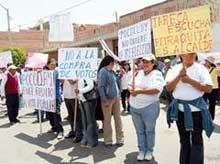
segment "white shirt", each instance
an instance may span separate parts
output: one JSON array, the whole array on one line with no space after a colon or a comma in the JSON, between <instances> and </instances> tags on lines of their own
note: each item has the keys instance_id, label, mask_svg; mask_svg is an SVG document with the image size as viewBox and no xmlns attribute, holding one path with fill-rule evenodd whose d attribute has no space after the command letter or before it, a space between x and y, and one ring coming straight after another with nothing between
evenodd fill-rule
<instances>
[{"instance_id":1,"label":"white shirt","mask_svg":"<svg viewBox=\"0 0 220 164\"><path fill-rule=\"evenodd\" d=\"M75 90L76 88L76 84L73 85L71 84L70 83L68 80L64 80L63 87L63 95L65 99L72 99L76 98Z\"/></svg>"},{"instance_id":2,"label":"white shirt","mask_svg":"<svg viewBox=\"0 0 220 164\"><path fill-rule=\"evenodd\" d=\"M189 84L188 83L184 83L181 81L179 81L177 85L172 94L175 99L186 100L186 101L193 100L195 99L203 96L204 92L201 91L193 87ZM186 69L186 73L189 77L198 82L202 84L211 85L212 85L212 81L209 73L207 69L202 65L198 63L194 63L194 64ZM166 78L165 82L169 82L176 78L183 67L181 63L172 67L168 72ZM199 111L201 111L195 107L190 105L191 109L192 112ZM179 109L180 111L184 111L183 109L183 105L179 105Z\"/></svg>"},{"instance_id":3,"label":"white shirt","mask_svg":"<svg viewBox=\"0 0 220 164\"><path fill-rule=\"evenodd\" d=\"M86 87L83 79L80 79L78 82L79 95L77 96L79 96L79 100L83 101L84 102L87 100L84 98L83 93L84 93L88 92L92 90L94 86L94 81L89 79L86 80L87 85Z\"/></svg>"},{"instance_id":4,"label":"white shirt","mask_svg":"<svg viewBox=\"0 0 220 164\"><path fill-rule=\"evenodd\" d=\"M152 88L159 90L160 92L156 94L151 95L149 94L139 94L135 96L130 96L130 105L135 108L138 109L146 107L157 101L159 101L159 96L163 89L164 85L164 81L163 76L161 72L157 70L154 70L147 75L145 75L143 70L140 70L136 76L135 79L135 88L138 89ZM132 83L132 79L130 83L131 85Z\"/></svg>"},{"instance_id":5,"label":"white shirt","mask_svg":"<svg viewBox=\"0 0 220 164\"><path fill-rule=\"evenodd\" d=\"M132 73L133 72L129 71L127 73L122 75L121 80L121 89L124 90L128 89L128 85L132 77Z\"/></svg>"}]
</instances>

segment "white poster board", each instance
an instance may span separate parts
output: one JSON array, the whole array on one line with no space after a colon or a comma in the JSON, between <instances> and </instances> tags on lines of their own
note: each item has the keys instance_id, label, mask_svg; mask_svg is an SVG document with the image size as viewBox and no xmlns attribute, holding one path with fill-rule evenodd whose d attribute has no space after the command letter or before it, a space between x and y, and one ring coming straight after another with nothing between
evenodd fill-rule
<instances>
[{"instance_id":1,"label":"white poster board","mask_svg":"<svg viewBox=\"0 0 220 164\"><path fill-rule=\"evenodd\" d=\"M151 36L151 23L150 19L143 21L133 25L119 30L118 33L118 40L119 56L120 60L130 60L139 58L151 53L152 53Z\"/></svg>"},{"instance_id":2,"label":"white poster board","mask_svg":"<svg viewBox=\"0 0 220 164\"><path fill-rule=\"evenodd\" d=\"M25 72L21 75L22 79L22 90L24 101L26 107L30 107L35 109L39 109L43 111L54 112L55 112L56 108L56 103L55 98L56 100L55 83L55 79L54 72L52 71L45 71L39 72L31 71L29 72Z\"/></svg>"},{"instance_id":3,"label":"white poster board","mask_svg":"<svg viewBox=\"0 0 220 164\"><path fill-rule=\"evenodd\" d=\"M63 49L59 49L58 54L58 60L59 74L59 78L62 79L71 79L75 78L80 79L91 79L95 80L97 77L97 73L98 53L98 49L96 48L65 48Z\"/></svg>"},{"instance_id":4,"label":"white poster board","mask_svg":"<svg viewBox=\"0 0 220 164\"><path fill-rule=\"evenodd\" d=\"M4 68L3 67L7 68L7 64L9 63L13 63L11 51L6 51L4 52L0 52L0 68Z\"/></svg>"},{"instance_id":5,"label":"white poster board","mask_svg":"<svg viewBox=\"0 0 220 164\"><path fill-rule=\"evenodd\" d=\"M66 13L64 14L54 15L50 17L49 24L50 24L49 39L50 42L62 42L71 41L71 43L74 39L74 37L73 26L71 20L70 13Z\"/></svg>"}]
</instances>

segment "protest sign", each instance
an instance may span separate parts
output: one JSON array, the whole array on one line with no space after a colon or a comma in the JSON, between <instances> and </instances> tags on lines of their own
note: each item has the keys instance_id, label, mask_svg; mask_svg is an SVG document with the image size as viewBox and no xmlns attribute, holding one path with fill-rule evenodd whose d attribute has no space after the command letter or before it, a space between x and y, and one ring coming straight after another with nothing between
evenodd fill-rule
<instances>
[{"instance_id":1,"label":"protest sign","mask_svg":"<svg viewBox=\"0 0 220 164\"><path fill-rule=\"evenodd\" d=\"M125 60L129 60L139 58L151 53L152 53L151 38L151 24L150 19L143 21L133 25L119 30L118 33L118 39L119 57L121 61Z\"/></svg>"},{"instance_id":2,"label":"protest sign","mask_svg":"<svg viewBox=\"0 0 220 164\"><path fill-rule=\"evenodd\" d=\"M50 25L49 37L49 41L54 42L62 42L71 41L71 43L74 39L74 36L73 27L70 16L70 13L66 13L62 14L56 15L51 16L49 21Z\"/></svg>"},{"instance_id":3,"label":"protest sign","mask_svg":"<svg viewBox=\"0 0 220 164\"><path fill-rule=\"evenodd\" d=\"M4 51L6 52L1 52L0 55L0 68L4 68L3 67L7 68L7 64L9 63L13 63L11 51Z\"/></svg>"},{"instance_id":4,"label":"protest sign","mask_svg":"<svg viewBox=\"0 0 220 164\"><path fill-rule=\"evenodd\" d=\"M200 52L204 52L209 51L212 47L212 33L211 29L210 10L208 6L203 6L199 7L170 13L162 15L152 17L152 22L153 34L155 49L155 53L157 57L161 57L165 56L183 54L187 53Z\"/></svg>"},{"instance_id":5,"label":"protest sign","mask_svg":"<svg viewBox=\"0 0 220 164\"><path fill-rule=\"evenodd\" d=\"M56 107L55 94L55 81L54 72L52 71L43 71L38 73L38 72L31 71L29 72L25 72L21 75L22 81L22 90L24 102L26 107L31 107L35 109L39 109L45 111L51 112L55 112Z\"/></svg>"},{"instance_id":6,"label":"protest sign","mask_svg":"<svg viewBox=\"0 0 220 164\"><path fill-rule=\"evenodd\" d=\"M70 79L74 78L81 79L94 79L94 81L97 77L97 67L98 53L98 49L96 48L65 48L63 49L59 49L58 54L58 60L59 74L59 78L62 79Z\"/></svg>"},{"instance_id":7,"label":"protest sign","mask_svg":"<svg viewBox=\"0 0 220 164\"><path fill-rule=\"evenodd\" d=\"M25 67L30 68L43 68L47 63L48 58L48 54L38 53L33 53L29 52L28 55L28 57L25 64Z\"/></svg>"}]
</instances>

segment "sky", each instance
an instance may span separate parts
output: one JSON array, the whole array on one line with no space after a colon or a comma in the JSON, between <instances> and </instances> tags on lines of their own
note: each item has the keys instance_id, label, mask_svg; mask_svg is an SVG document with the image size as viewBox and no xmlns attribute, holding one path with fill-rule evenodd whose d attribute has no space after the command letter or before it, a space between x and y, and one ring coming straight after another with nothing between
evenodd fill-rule
<instances>
[{"instance_id":1,"label":"sky","mask_svg":"<svg viewBox=\"0 0 220 164\"><path fill-rule=\"evenodd\" d=\"M68 7L73 6L77 4L85 2L85 3L69 10L63 12L61 13L70 12L71 14L71 18L73 23L82 24L103 24L112 22L116 21L115 12L117 12L119 16L141 9L147 6L159 3L166 0L86 0L27 0L0 0L0 4L1 4L7 8L9 8L11 29L14 31L18 30L19 28L24 29L36 25L39 20L44 20L44 21L48 20L49 16L50 16L57 12L61 10L67 9ZM0 7L0 31L7 31L7 15L4 9Z\"/></svg>"}]
</instances>

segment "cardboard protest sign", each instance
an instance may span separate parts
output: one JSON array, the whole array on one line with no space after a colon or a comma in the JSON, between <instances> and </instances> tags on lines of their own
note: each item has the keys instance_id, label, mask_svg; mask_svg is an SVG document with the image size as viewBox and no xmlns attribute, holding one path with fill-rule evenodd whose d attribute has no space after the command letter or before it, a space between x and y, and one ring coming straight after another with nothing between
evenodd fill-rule
<instances>
[{"instance_id":1,"label":"cardboard protest sign","mask_svg":"<svg viewBox=\"0 0 220 164\"><path fill-rule=\"evenodd\" d=\"M25 64L25 67L30 68L43 68L47 63L48 58L48 54L38 53L30 53L32 52L28 53L28 57Z\"/></svg>"},{"instance_id":2,"label":"cardboard protest sign","mask_svg":"<svg viewBox=\"0 0 220 164\"><path fill-rule=\"evenodd\" d=\"M59 74L59 78L62 79L71 79L75 78L80 79L94 79L94 81L97 77L97 69L98 53L98 49L96 48L65 48L63 49L59 49L58 54L58 60Z\"/></svg>"},{"instance_id":3,"label":"cardboard protest sign","mask_svg":"<svg viewBox=\"0 0 220 164\"><path fill-rule=\"evenodd\" d=\"M65 13L63 14L55 15L51 16L49 22L50 24L49 39L50 42L62 42L71 41L71 43L74 39L74 37L73 26L71 20L70 13Z\"/></svg>"},{"instance_id":4,"label":"cardboard protest sign","mask_svg":"<svg viewBox=\"0 0 220 164\"><path fill-rule=\"evenodd\" d=\"M118 42L119 54L118 54L121 61L126 60L136 59L144 56L148 54L152 53L151 38L151 24L150 19L143 21L133 25L119 30L118 33Z\"/></svg>"},{"instance_id":5,"label":"cardboard protest sign","mask_svg":"<svg viewBox=\"0 0 220 164\"><path fill-rule=\"evenodd\" d=\"M7 68L7 64L9 63L13 63L11 51L4 51L6 52L1 52L0 55L0 68L4 68L3 67Z\"/></svg>"},{"instance_id":6,"label":"cardboard protest sign","mask_svg":"<svg viewBox=\"0 0 220 164\"><path fill-rule=\"evenodd\" d=\"M51 112L55 112L56 108L56 103L55 98L56 100L55 87L55 81L54 72L52 71L43 71L38 73L38 72L31 71L29 72L25 72L21 75L22 81L22 90L24 102L26 107L31 107L35 109L39 109L45 111Z\"/></svg>"},{"instance_id":7,"label":"cardboard protest sign","mask_svg":"<svg viewBox=\"0 0 220 164\"><path fill-rule=\"evenodd\" d=\"M199 7L170 13L162 15L152 17L153 39L154 39L155 51L156 56L159 57L189 53L196 52L202 52L209 51L212 47L212 33L211 29L210 10L208 6L203 6Z\"/></svg>"}]
</instances>

